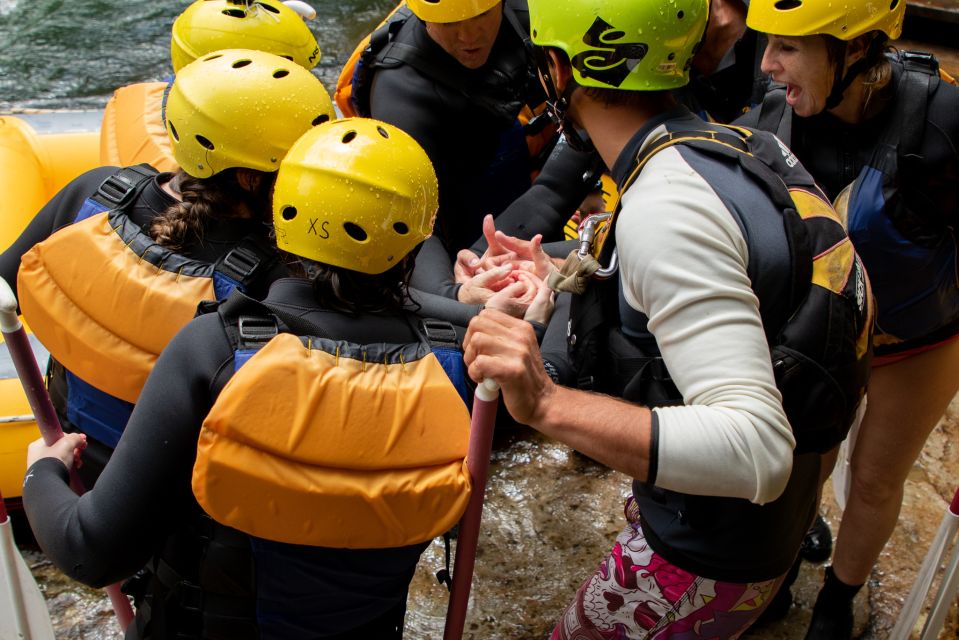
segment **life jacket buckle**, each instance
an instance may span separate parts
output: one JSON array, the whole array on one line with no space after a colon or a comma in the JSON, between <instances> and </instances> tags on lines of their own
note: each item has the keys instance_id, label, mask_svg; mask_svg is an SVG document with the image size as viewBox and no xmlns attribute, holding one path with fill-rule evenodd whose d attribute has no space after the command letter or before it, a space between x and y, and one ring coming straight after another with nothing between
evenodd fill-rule
<instances>
[{"instance_id":1,"label":"life jacket buckle","mask_svg":"<svg viewBox=\"0 0 959 640\"><path fill-rule=\"evenodd\" d=\"M238 328L241 346L262 346L278 334L278 328L276 320L270 316L240 316L238 320Z\"/></svg>"},{"instance_id":2,"label":"life jacket buckle","mask_svg":"<svg viewBox=\"0 0 959 640\"><path fill-rule=\"evenodd\" d=\"M428 340L431 344L447 344L458 345L457 335L452 325L448 322L430 318L422 319L422 328Z\"/></svg>"},{"instance_id":3,"label":"life jacket buckle","mask_svg":"<svg viewBox=\"0 0 959 640\"><path fill-rule=\"evenodd\" d=\"M261 263L261 259L255 252L248 248L243 246L237 246L227 253L222 260L221 265L239 276L238 280L245 281L251 276Z\"/></svg>"},{"instance_id":4,"label":"life jacket buckle","mask_svg":"<svg viewBox=\"0 0 959 640\"><path fill-rule=\"evenodd\" d=\"M105 179L98 187L96 194L116 208L118 208L126 204L134 194L136 190L137 184L120 174L113 174Z\"/></svg>"}]
</instances>

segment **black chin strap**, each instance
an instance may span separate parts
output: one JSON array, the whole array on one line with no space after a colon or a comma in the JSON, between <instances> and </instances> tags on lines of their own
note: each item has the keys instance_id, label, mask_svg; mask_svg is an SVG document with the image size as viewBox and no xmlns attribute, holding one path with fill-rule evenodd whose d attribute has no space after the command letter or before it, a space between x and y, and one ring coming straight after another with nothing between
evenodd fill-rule
<instances>
[{"instance_id":1,"label":"black chin strap","mask_svg":"<svg viewBox=\"0 0 959 640\"><path fill-rule=\"evenodd\" d=\"M569 147L576 151L585 152L591 152L596 148L588 138L584 138L568 120L568 110L572 95L577 85L573 82L569 82L561 95L558 94L556 87L549 72L549 65L545 52L542 47L532 46L533 55L541 81L545 88L547 96L547 111L551 119L560 129L564 136Z\"/></svg>"},{"instance_id":2,"label":"black chin strap","mask_svg":"<svg viewBox=\"0 0 959 640\"><path fill-rule=\"evenodd\" d=\"M830 110L838 106L842 101L844 93L856 77L868 69L871 61L875 59L876 50L882 47L884 43L884 39L880 37L873 37L865 55L850 66L843 76L843 66L841 62L836 65L832 89L825 103L825 109ZM844 59L849 42L843 41L842 59Z\"/></svg>"}]
</instances>

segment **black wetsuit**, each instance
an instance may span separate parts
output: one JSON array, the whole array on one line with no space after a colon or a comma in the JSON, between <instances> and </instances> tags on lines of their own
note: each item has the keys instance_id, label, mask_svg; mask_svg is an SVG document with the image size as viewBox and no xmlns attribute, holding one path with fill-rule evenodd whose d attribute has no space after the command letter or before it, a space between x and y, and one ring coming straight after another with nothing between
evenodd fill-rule
<instances>
[{"instance_id":1,"label":"black wetsuit","mask_svg":"<svg viewBox=\"0 0 959 640\"><path fill-rule=\"evenodd\" d=\"M185 579L197 582L202 563L205 576L242 574L248 558L227 555L221 567L215 561L221 557L208 554L206 562L183 563L190 550L170 549L176 543L186 547L195 542L198 506L190 486L200 426L234 369L234 353L217 312L197 317L174 338L156 363L115 452L95 488L79 498L69 489L66 468L56 459L44 458L30 467L24 487L24 506L39 543L53 563L73 578L96 587L124 579L145 565L158 567L158 558L179 555L179 570ZM239 638L258 638L254 601L272 598L280 613L302 625L302 635L290 632L288 638L335 636L386 617L402 616L409 582L424 544L395 549L341 550L307 547L295 549L299 570L285 576L272 576L286 601L276 603L279 593L263 593L270 567L253 568L246 584L218 584L250 605L237 613L249 628ZM417 340L408 322L399 317L361 315L354 317L318 310L309 281L285 278L274 283L266 301L336 334L337 338L358 343L405 343ZM184 614L175 603L161 609L154 600L151 610L163 610L164 620L143 620L151 614L141 606L135 627L151 629L154 635L128 631L128 637L174 637L175 619ZM348 637L384 638L374 625L368 633Z\"/></svg>"},{"instance_id":2,"label":"black wetsuit","mask_svg":"<svg viewBox=\"0 0 959 640\"><path fill-rule=\"evenodd\" d=\"M69 183L40 210L13 244L0 255L0 274L16 291L18 270L22 256L36 244L45 240L56 231L72 223L87 198L92 196L103 181L117 172L118 167L101 167L86 172ZM252 235L268 237L271 226L253 220L229 219L208 221L204 227L202 237L192 236L187 238L185 247L178 252L192 259L215 263L246 237ZM171 173L163 173L156 176L124 210L129 218L147 233L154 218L176 202L175 198L163 190L161 185L173 178ZM67 420L67 390L63 367L51 360L49 380L49 391L63 427L66 431L79 431ZM88 448L83 455L85 468L80 472L86 486L92 486L113 450L103 443L91 438ZM285 267L278 266L257 280L257 290L250 293L263 297L270 282L287 274Z\"/></svg>"},{"instance_id":3,"label":"black wetsuit","mask_svg":"<svg viewBox=\"0 0 959 640\"><path fill-rule=\"evenodd\" d=\"M516 119L524 103L534 108L544 103L545 94L534 74L517 30L505 14L488 61L483 67L473 70L463 67L428 36L423 22L414 16L407 19L396 39L418 50L421 56L429 59L438 73L455 78L460 86L472 87L498 106L492 109L444 81L406 63L374 67L369 106L372 117L394 124L412 135L427 152L437 172L440 204L435 233L440 237L450 253L471 246L481 233L482 217L489 213L497 215L529 188L531 172L539 169L546 158L530 158L522 129ZM566 194L556 205L562 219L555 231L561 234L563 225L586 195L587 191ZM567 148L566 152L579 159L581 176L593 160L586 154L577 154ZM517 0L510 5L519 16L526 12L525 1ZM513 77L502 77L505 71Z\"/></svg>"}]
</instances>

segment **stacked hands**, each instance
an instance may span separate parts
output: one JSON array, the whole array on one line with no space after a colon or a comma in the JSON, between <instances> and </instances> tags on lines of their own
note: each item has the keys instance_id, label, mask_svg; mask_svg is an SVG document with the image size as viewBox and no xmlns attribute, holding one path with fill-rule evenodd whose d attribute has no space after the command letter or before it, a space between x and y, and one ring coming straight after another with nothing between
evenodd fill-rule
<instances>
[{"instance_id":1,"label":"stacked hands","mask_svg":"<svg viewBox=\"0 0 959 640\"><path fill-rule=\"evenodd\" d=\"M461 285L457 294L458 301L470 304L483 304L486 308L500 311L514 317L544 325L548 323L553 311L554 294L545 281L550 272L557 269L552 259L541 249L542 235L537 235L527 241L496 231L492 215L486 215L483 224L483 232L488 244L488 250L479 258L472 251L464 249L458 252L454 270L455 281Z\"/></svg>"}]
</instances>

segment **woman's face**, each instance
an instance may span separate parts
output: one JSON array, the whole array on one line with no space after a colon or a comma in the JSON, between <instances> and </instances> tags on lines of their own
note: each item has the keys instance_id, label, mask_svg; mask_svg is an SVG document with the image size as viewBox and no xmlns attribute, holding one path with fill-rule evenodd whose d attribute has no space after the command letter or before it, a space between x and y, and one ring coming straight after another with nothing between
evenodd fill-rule
<instances>
[{"instance_id":1,"label":"woman's face","mask_svg":"<svg viewBox=\"0 0 959 640\"><path fill-rule=\"evenodd\" d=\"M836 65L830 61L825 40L819 36L786 37L769 34L767 47L763 56L761 67L762 71L772 76L774 80L787 86L786 100L796 114L802 117L808 117L821 113L826 107L826 102L832 88Z\"/></svg>"}]
</instances>

